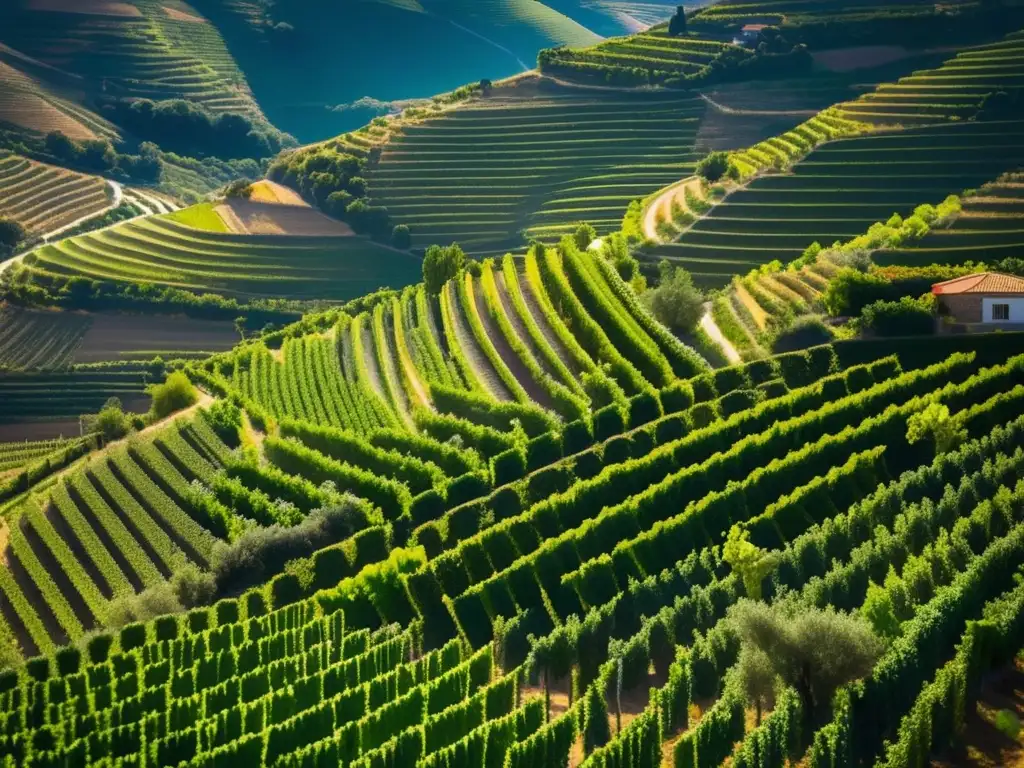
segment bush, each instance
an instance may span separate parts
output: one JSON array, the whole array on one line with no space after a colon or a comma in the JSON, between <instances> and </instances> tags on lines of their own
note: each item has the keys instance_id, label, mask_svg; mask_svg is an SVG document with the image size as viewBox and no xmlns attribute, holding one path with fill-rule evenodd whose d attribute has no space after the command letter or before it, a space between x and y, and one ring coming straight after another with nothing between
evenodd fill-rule
<instances>
[{"instance_id":1,"label":"bush","mask_svg":"<svg viewBox=\"0 0 1024 768\"><path fill-rule=\"evenodd\" d=\"M268 527L250 528L231 544L217 543L213 553L213 572L218 594L228 594L265 581L269 577L283 571L286 563L300 557L307 557L317 550L346 538L366 525L367 513L362 503L349 498L335 506L313 512L296 525L288 528L276 524ZM218 624L221 623L220 603L218 605Z\"/></svg>"},{"instance_id":2,"label":"bush","mask_svg":"<svg viewBox=\"0 0 1024 768\"><path fill-rule=\"evenodd\" d=\"M877 301L865 307L861 319L861 326L863 330L882 337L917 335L931 335L935 330L935 297L929 294L919 299L904 297L897 301Z\"/></svg>"},{"instance_id":3,"label":"bush","mask_svg":"<svg viewBox=\"0 0 1024 768\"><path fill-rule=\"evenodd\" d=\"M730 162L729 153L724 151L711 152L696 165L696 174L710 183L714 183L719 181L727 174L730 169Z\"/></svg>"},{"instance_id":4,"label":"bush","mask_svg":"<svg viewBox=\"0 0 1024 768\"><path fill-rule=\"evenodd\" d=\"M401 250L408 250L412 244L411 232L409 226L405 224L399 224L393 228L391 236L391 242L392 246Z\"/></svg>"},{"instance_id":5,"label":"bush","mask_svg":"<svg viewBox=\"0 0 1024 768\"><path fill-rule=\"evenodd\" d=\"M659 266L660 278L658 286L644 292L643 299L650 311L664 326L678 333L691 333L699 323L704 311L703 305L706 298L694 284L689 271L663 260Z\"/></svg>"},{"instance_id":6,"label":"bush","mask_svg":"<svg viewBox=\"0 0 1024 768\"><path fill-rule=\"evenodd\" d=\"M18 222L8 217L0 216L0 250L6 249L13 250L25 237L26 233L24 227Z\"/></svg>"},{"instance_id":7,"label":"bush","mask_svg":"<svg viewBox=\"0 0 1024 768\"><path fill-rule=\"evenodd\" d=\"M79 672L81 661L81 653L79 649L72 646L67 646L58 651L55 658L57 665L57 671L60 676L65 676Z\"/></svg>"},{"instance_id":8,"label":"bush","mask_svg":"<svg viewBox=\"0 0 1024 768\"><path fill-rule=\"evenodd\" d=\"M465 254L458 244L454 243L447 247L433 245L428 248L423 259L422 269L425 286L428 293L432 295L437 295L448 281L458 275L465 263L466 259Z\"/></svg>"},{"instance_id":9,"label":"bush","mask_svg":"<svg viewBox=\"0 0 1024 768\"><path fill-rule=\"evenodd\" d=\"M776 353L783 353L800 350L819 345L826 344L832 341L833 335L828 326L817 316L805 316L797 319L786 329L780 332L775 338L772 344L772 350Z\"/></svg>"},{"instance_id":10,"label":"bush","mask_svg":"<svg viewBox=\"0 0 1024 768\"><path fill-rule=\"evenodd\" d=\"M633 429L656 420L663 415L662 406L655 392L645 392L631 398L628 402L629 407L628 422L628 428Z\"/></svg>"},{"instance_id":11,"label":"bush","mask_svg":"<svg viewBox=\"0 0 1024 768\"><path fill-rule=\"evenodd\" d=\"M179 370L170 374L163 384L149 387L149 392L152 396L151 413L154 420L160 419L194 404L198 401L198 392L186 375Z\"/></svg>"}]
</instances>

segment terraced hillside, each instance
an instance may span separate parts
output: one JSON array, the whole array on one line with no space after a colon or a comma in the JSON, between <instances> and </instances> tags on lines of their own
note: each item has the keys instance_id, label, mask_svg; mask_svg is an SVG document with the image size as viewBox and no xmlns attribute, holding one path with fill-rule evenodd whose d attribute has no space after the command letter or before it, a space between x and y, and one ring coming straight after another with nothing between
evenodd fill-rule
<instances>
[{"instance_id":1,"label":"terraced hillside","mask_svg":"<svg viewBox=\"0 0 1024 768\"><path fill-rule=\"evenodd\" d=\"M0 701L15 736L0 741L0 751L27 766L65 758L92 762L145 749L159 761L205 766L243 757L260 766L410 760L428 765L555 764L605 765L607 755L640 755L617 764L712 765L773 753L770 763L834 761L835 731L842 729L867 764L888 752L895 766L914 721L902 722L933 677L1003 663L1023 640L1024 590L1009 576L1024 564L1024 525L1019 516L1024 361L1017 336L973 340L981 356L934 345L905 369L895 355L860 364L825 347L707 373L645 313L600 255L533 251L527 263L489 264L478 278L459 277L436 299L415 288L319 332L313 316L274 352L258 340L192 370L212 392L237 393L258 434L209 411L191 414L78 466L9 513L0 612L8 644L45 655L6 677ZM774 703L759 726L736 667L747 641L731 609L752 611L748 597L797 617L827 607L854 612L866 603L875 566L893 564L884 595L900 595L901 635L872 641L863 684L842 689L836 705L802 696L783 671ZM119 598L160 583L189 561L205 569L218 539L236 540L247 525L314 529L329 504L342 504L355 531L339 542L302 550L303 568L266 559L256 584L241 570L215 576L220 602L91 636L81 650L56 647L101 625ZM598 361L618 382L602 390L612 403L599 408L598 389L583 379L590 406L572 420L521 395L530 354L540 370ZM907 420L937 401L956 413L965 441L948 454L907 438ZM768 557L757 590L741 579L715 546L734 528ZM58 703L35 720L21 703L30 695L51 702L79 699L74 715ZM990 645L974 654L972 620L985 618ZM807 705L819 708L808 729L797 729ZM245 453L228 449L256 435Z\"/></svg>"},{"instance_id":2,"label":"terraced hillside","mask_svg":"<svg viewBox=\"0 0 1024 768\"><path fill-rule=\"evenodd\" d=\"M543 90L539 98L532 92L487 98L405 127L385 145L380 161L368 175L372 202L386 206L394 221L408 224L417 245L457 241L470 253L500 253L538 237L549 242L568 232L582 219L591 223L603 234L616 230L630 201L687 174L696 158L692 149L705 104L691 95L662 93L626 93L610 95L557 87Z\"/></svg>"},{"instance_id":3,"label":"terraced hillside","mask_svg":"<svg viewBox=\"0 0 1024 768\"><path fill-rule=\"evenodd\" d=\"M58 438L51 440L46 440L19 442L5 442L0 445L0 478L5 478L11 473L31 463L46 459L50 456L56 454L76 445L79 441L75 439Z\"/></svg>"},{"instance_id":4,"label":"terraced hillside","mask_svg":"<svg viewBox=\"0 0 1024 768\"><path fill-rule=\"evenodd\" d=\"M93 139L103 136L114 137L117 131L110 124L98 115L74 103L71 99L64 96L64 89L58 88L45 76L52 74L41 65L5 48L0 48L0 122L37 135L59 130L72 139L81 140ZM69 97L74 92L69 89L66 93Z\"/></svg>"},{"instance_id":5,"label":"terraced hillside","mask_svg":"<svg viewBox=\"0 0 1024 768\"><path fill-rule=\"evenodd\" d=\"M992 179L1024 162L1024 146L1020 141L1024 126L1011 115L982 113L980 119L964 121L965 109L977 114L981 95L1001 89L1017 90L1024 82L1017 79L1023 39L1018 32L1000 43L954 57L933 73L914 77L912 88L927 87L927 82L947 82L940 94L922 90L923 102L889 111L868 95L825 112L800 128L732 156L743 176L754 179L735 189L683 233L676 242L656 247L647 254L652 259L668 258L679 262L707 285L722 284L729 276L775 260L790 261L814 241L826 245L852 237L895 212L906 215L918 204L936 202ZM961 62L975 54L996 64L964 69ZM874 95L880 97L886 87L881 85ZM885 122L874 127L864 120Z\"/></svg>"},{"instance_id":6,"label":"terraced hillside","mask_svg":"<svg viewBox=\"0 0 1024 768\"><path fill-rule=\"evenodd\" d=\"M430 97L485 78L496 79L517 74L533 68L539 49L560 45L589 45L601 39L594 32L548 4L534 0L435 0L355 2L337 6L291 2L277 3L268 12L263 4L200 0L195 3L220 29L272 123L307 142L356 128L389 109L391 102ZM425 43L435 51L458 51L458 56L436 56L424 67L423 52ZM335 29L346 29L345 45L339 47ZM279 23L292 26L294 33L281 33L273 28ZM344 77L319 75L344 72Z\"/></svg>"},{"instance_id":7,"label":"terraced hillside","mask_svg":"<svg viewBox=\"0 0 1024 768\"><path fill-rule=\"evenodd\" d=\"M993 262L1005 258L1019 257L1024 239L1024 187L1020 173L1007 175L994 182L981 186L974 195L966 195L962 200L963 211L946 227L932 230L912 247L886 249L875 253L872 259L879 265L902 264L916 265L929 264L961 264L967 262Z\"/></svg>"},{"instance_id":8,"label":"terraced hillside","mask_svg":"<svg viewBox=\"0 0 1024 768\"><path fill-rule=\"evenodd\" d=\"M60 368L69 365L74 358L78 348L89 329L91 322L89 318L79 314L29 310L3 304L0 308L0 370L38 368Z\"/></svg>"},{"instance_id":9,"label":"terraced hillside","mask_svg":"<svg viewBox=\"0 0 1024 768\"><path fill-rule=\"evenodd\" d=\"M75 419L81 414L98 412L110 397L119 397L127 407L140 407L144 411L148 400L144 391L148 378L146 365L123 363L115 366L82 366L62 371L4 372L0 380L0 424L17 424L36 421L63 421Z\"/></svg>"},{"instance_id":10,"label":"terraced hillside","mask_svg":"<svg viewBox=\"0 0 1024 768\"><path fill-rule=\"evenodd\" d=\"M77 173L0 151L0 216L10 217L22 224L30 235L41 235L58 229L77 220L99 213L110 206L107 185L102 178Z\"/></svg>"},{"instance_id":11,"label":"terraced hillside","mask_svg":"<svg viewBox=\"0 0 1024 768\"><path fill-rule=\"evenodd\" d=\"M185 97L215 112L235 112L259 116L260 112L245 81L216 29L185 3L166 4L178 13L167 12L159 0L138 0L133 3L86 2L81 4L35 3L19 0L0 9L0 42L38 61L85 79L80 87L89 93L160 100Z\"/></svg>"},{"instance_id":12,"label":"terraced hillside","mask_svg":"<svg viewBox=\"0 0 1024 768\"><path fill-rule=\"evenodd\" d=\"M232 234L210 208L209 213L220 225L221 231L211 231L183 224L171 217L187 216L185 212L134 220L97 233L82 235L37 248L24 261L33 282L51 286L55 280L76 276L127 283L145 283L189 289L196 292L211 292L240 299L280 298L304 300L353 298L387 284L404 285L420 275L420 263L411 255L382 246L360 237Z\"/></svg>"}]
</instances>

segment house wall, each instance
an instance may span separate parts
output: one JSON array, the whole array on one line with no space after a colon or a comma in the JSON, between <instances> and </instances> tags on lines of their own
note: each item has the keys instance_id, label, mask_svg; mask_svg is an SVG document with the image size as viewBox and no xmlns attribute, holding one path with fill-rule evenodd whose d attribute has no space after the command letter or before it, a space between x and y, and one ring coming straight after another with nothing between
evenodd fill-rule
<instances>
[{"instance_id":1,"label":"house wall","mask_svg":"<svg viewBox=\"0 0 1024 768\"><path fill-rule=\"evenodd\" d=\"M939 301L957 323L982 323L982 296L974 294L955 294L953 295L939 295Z\"/></svg>"},{"instance_id":2,"label":"house wall","mask_svg":"<svg viewBox=\"0 0 1024 768\"><path fill-rule=\"evenodd\" d=\"M1024 323L1024 297L986 297L982 299L982 322L989 323ZM1009 304L1009 319L1004 321L993 320L992 311L993 304Z\"/></svg>"}]
</instances>

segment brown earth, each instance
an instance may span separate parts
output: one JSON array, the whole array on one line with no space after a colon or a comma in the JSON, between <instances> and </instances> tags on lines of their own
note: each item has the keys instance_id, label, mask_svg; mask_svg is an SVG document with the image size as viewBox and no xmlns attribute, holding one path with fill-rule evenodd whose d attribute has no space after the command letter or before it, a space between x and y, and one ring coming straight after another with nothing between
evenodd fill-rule
<instances>
[{"instance_id":1,"label":"brown earth","mask_svg":"<svg viewBox=\"0 0 1024 768\"><path fill-rule=\"evenodd\" d=\"M114 0L29 0L28 6L30 10L37 11L128 17L141 17L143 13L136 7L126 2L118 2Z\"/></svg>"},{"instance_id":2,"label":"brown earth","mask_svg":"<svg viewBox=\"0 0 1024 768\"><path fill-rule=\"evenodd\" d=\"M177 9L165 6L162 6L162 10L166 13L168 17L174 20L202 24L207 22L204 18L187 13Z\"/></svg>"},{"instance_id":3,"label":"brown earth","mask_svg":"<svg viewBox=\"0 0 1024 768\"><path fill-rule=\"evenodd\" d=\"M815 63L833 72L847 72L855 70L882 66L909 57L912 53L903 46L879 45L875 46L861 46L821 51L811 53Z\"/></svg>"},{"instance_id":4,"label":"brown earth","mask_svg":"<svg viewBox=\"0 0 1024 768\"><path fill-rule=\"evenodd\" d=\"M159 351L167 359L169 351L203 351L216 352L229 350L238 342L238 335L232 323L225 321L199 320L180 316L93 314L91 325L77 351L74 362L79 363L152 356Z\"/></svg>"},{"instance_id":5,"label":"brown earth","mask_svg":"<svg viewBox=\"0 0 1024 768\"><path fill-rule=\"evenodd\" d=\"M310 207L298 193L289 188L265 178L252 184L251 202L290 205L305 207Z\"/></svg>"},{"instance_id":6,"label":"brown earth","mask_svg":"<svg viewBox=\"0 0 1024 768\"><path fill-rule=\"evenodd\" d=\"M10 123L26 130L42 134L58 129L70 138L78 140L87 140L97 138L96 134L85 125L56 107L33 91L35 85L23 86L21 72L0 61L0 123Z\"/></svg>"},{"instance_id":7,"label":"brown earth","mask_svg":"<svg viewBox=\"0 0 1024 768\"><path fill-rule=\"evenodd\" d=\"M307 206L298 206L286 204L255 202L248 200L237 200L231 199L215 207L217 212L232 231L242 234L274 234L298 236L353 236L355 232L346 224L331 218Z\"/></svg>"}]
</instances>

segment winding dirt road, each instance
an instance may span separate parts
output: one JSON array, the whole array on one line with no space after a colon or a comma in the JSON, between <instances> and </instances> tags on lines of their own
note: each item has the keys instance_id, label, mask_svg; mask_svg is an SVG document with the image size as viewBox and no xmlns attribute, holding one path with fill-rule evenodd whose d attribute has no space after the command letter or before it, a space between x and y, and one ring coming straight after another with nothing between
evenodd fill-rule
<instances>
[{"instance_id":1,"label":"winding dirt road","mask_svg":"<svg viewBox=\"0 0 1024 768\"><path fill-rule=\"evenodd\" d=\"M705 312L700 322L700 326L708 336L719 348L722 352L728 363L732 365L742 362L742 358L736 349L724 335L719 327L715 322L711 313L711 303L707 302L704 306Z\"/></svg>"}]
</instances>

